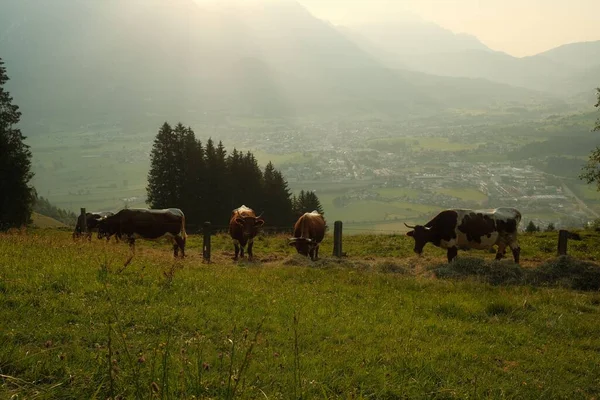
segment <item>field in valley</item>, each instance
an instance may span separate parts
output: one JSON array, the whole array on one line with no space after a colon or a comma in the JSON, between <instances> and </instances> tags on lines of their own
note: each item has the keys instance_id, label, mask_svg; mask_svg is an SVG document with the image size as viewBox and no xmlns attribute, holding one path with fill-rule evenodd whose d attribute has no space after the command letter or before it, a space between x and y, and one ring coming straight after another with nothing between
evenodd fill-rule
<instances>
[{"instance_id":1,"label":"field in valley","mask_svg":"<svg viewBox=\"0 0 600 400\"><path fill-rule=\"evenodd\" d=\"M284 236L259 236L255 246L256 261L232 262L232 245L226 235L213 236L213 263L202 263L200 236L188 237L188 258L174 261L168 243L138 242L137 253L130 265L122 267L129 254L125 243L72 241L69 231L34 230L0 236L0 398L167 398L379 398L594 398L600 396L600 293L598 233L582 233L582 241L569 241L571 258L555 260L556 232L522 236L522 268L507 261L492 263L493 253L459 252L460 260L448 268L442 251L428 245L422 258L414 256L410 239L402 235L352 235L344 238L345 259L332 259L330 236L322 243L321 260L313 263L293 253Z\"/></svg>"}]
</instances>

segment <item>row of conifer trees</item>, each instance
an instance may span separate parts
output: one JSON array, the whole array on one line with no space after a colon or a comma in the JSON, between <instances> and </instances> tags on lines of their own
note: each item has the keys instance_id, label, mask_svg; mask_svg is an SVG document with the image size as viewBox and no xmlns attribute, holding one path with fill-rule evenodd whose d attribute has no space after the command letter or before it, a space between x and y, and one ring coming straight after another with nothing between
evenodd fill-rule
<instances>
[{"instance_id":1,"label":"row of conifer trees","mask_svg":"<svg viewBox=\"0 0 600 400\"><path fill-rule=\"evenodd\" d=\"M213 225L223 228L228 224L232 210L243 204L254 209L257 214L262 213L267 225L282 230L290 227L301 214L315 210L324 213L316 193L309 191L302 191L297 197L292 195L287 183L281 173L269 162L262 171L252 152L243 153L234 148L229 154L220 141L217 145L210 139L204 144L196 138L194 131L180 123L173 127L166 122L160 128L154 142L151 154L151 168L148 175L147 202L151 208L180 208L186 216L186 222L191 230L198 229L203 222L210 221Z\"/></svg>"}]
</instances>

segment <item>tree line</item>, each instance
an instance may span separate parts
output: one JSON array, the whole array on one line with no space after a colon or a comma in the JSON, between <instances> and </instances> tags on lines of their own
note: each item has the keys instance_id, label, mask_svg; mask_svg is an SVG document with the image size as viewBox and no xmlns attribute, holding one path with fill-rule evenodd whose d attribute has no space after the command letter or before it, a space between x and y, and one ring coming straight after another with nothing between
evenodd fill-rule
<instances>
[{"instance_id":1,"label":"tree line","mask_svg":"<svg viewBox=\"0 0 600 400\"><path fill-rule=\"evenodd\" d=\"M324 213L316 193L304 190L297 196L293 196L283 175L269 162L262 171L253 153L238 151L235 147L229 154L221 142L217 144L210 138L204 144L196 138L194 131L180 123L173 127L166 121L160 128L154 141L151 153L151 166L148 174L147 203L153 209L180 208L186 216L186 222L192 227L198 227L207 220L218 226L227 226L232 210L244 204L259 213L263 213L268 226L281 228L290 227L301 214L315 210Z\"/></svg>"}]
</instances>

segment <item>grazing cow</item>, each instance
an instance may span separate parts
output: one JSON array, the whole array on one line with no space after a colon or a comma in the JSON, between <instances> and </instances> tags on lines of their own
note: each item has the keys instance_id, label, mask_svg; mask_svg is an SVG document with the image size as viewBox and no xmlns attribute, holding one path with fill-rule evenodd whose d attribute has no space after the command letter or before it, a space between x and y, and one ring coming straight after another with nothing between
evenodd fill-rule
<instances>
[{"instance_id":1,"label":"grazing cow","mask_svg":"<svg viewBox=\"0 0 600 400\"><path fill-rule=\"evenodd\" d=\"M517 228L521 220L521 215L519 211L513 208L499 208L492 210L477 210L455 209L445 210L441 212L424 226L420 225L414 226L405 225L413 230L405 234L415 239L414 251L420 255L425 245L430 242L437 246L447 250L448 263L456 257L458 249L490 249L493 245L498 245L496 259L501 259L504 255L507 246L511 248L515 263L519 263L520 248L517 238Z\"/></svg>"},{"instance_id":2,"label":"grazing cow","mask_svg":"<svg viewBox=\"0 0 600 400\"><path fill-rule=\"evenodd\" d=\"M173 243L174 256L178 256L179 249L181 252L181 257L185 257L185 246L187 235L185 229L185 217L183 213L180 209L172 208L159 210L149 209L124 209L112 216L109 216L101 220L98 225L98 238L114 236L120 237L126 236L133 251L135 250L135 241L138 238L151 239L157 239L166 235L172 237Z\"/></svg>"},{"instance_id":3,"label":"grazing cow","mask_svg":"<svg viewBox=\"0 0 600 400\"><path fill-rule=\"evenodd\" d=\"M114 213L110 212L86 212L85 216L87 227L87 234L88 240L91 240L92 232L98 230L98 225L101 219L114 215ZM73 233L73 239L80 238L83 234L83 216L80 214L78 217L74 232Z\"/></svg>"},{"instance_id":4,"label":"grazing cow","mask_svg":"<svg viewBox=\"0 0 600 400\"><path fill-rule=\"evenodd\" d=\"M289 239L289 245L296 247L298 253L310 257L313 261L318 259L318 251L320 242L323 240L325 233L325 228L326 224L323 216L316 211L311 212L313 213L306 213L300 217L294 226L294 237Z\"/></svg>"},{"instance_id":5,"label":"grazing cow","mask_svg":"<svg viewBox=\"0 0 600 400\"><path fill-rule=\"evenodd\" d=\"M233 211L230 219L229 230L235 249L235 255L234 260L237 260L240 255L243 259L244 253L244 248L247 244L248 259L252 259L253 255L252 251L254 238L258 232L258 229L264 224L264 220L256 216L253 210L243 205Z\"/></svg>"}]
</instances>

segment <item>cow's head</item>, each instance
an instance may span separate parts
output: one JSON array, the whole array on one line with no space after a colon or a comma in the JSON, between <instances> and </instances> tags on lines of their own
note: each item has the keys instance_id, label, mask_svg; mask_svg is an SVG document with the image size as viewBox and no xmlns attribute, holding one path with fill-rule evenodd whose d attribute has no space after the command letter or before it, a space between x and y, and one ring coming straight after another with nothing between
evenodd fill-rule
<instances>
[{"instance_id":1,"label":"cow's head","mask_svg":"<svg viewBox=\"0 0 600 400\"><path fill-rule=\"evenodd\" d=\"M407 236L412 237L415 241L414 252L420 255L422 254L425 245L432 240L433 234L430 228L420 225L410 226L405 223L405 226L413 230L406 233Z\"/></svg>"},{"instance_id":2,"label":"cow's head","mask_svg":"<svg viewBox=\"0 0 600 400\"><path fill-rule=\"evenodd\" d=\"M319 245L315 240L307 238L290 238L288 244L295 247L298 253L305 256L308 256L312 254L314 249Z\"/></svg>"},{"instance_id":3,"label":"cow's head","mask_svg":"<svg viewBox=\"0 0 600 400\"><path fill-rule=\"evenodd\" d=\"M108 217L104 217L97 220L98 238L98 239L107 238L111 238L109 237L116 233L112 226L111 225L108 220Z\"/></svg>"},{"instance_id":4,"label":"cow's head","mask_svg":"<svg viewBox=\"0 0 600 400\"><path fill-rule=\"evenodd\" d=\"M239 216L235 218L235 223L242 227L243 236L247 238L253 237L258 233L258 228L264 225L265 221L260 216L256 217L252 216Z\"/></svg>"}]
</instances>

